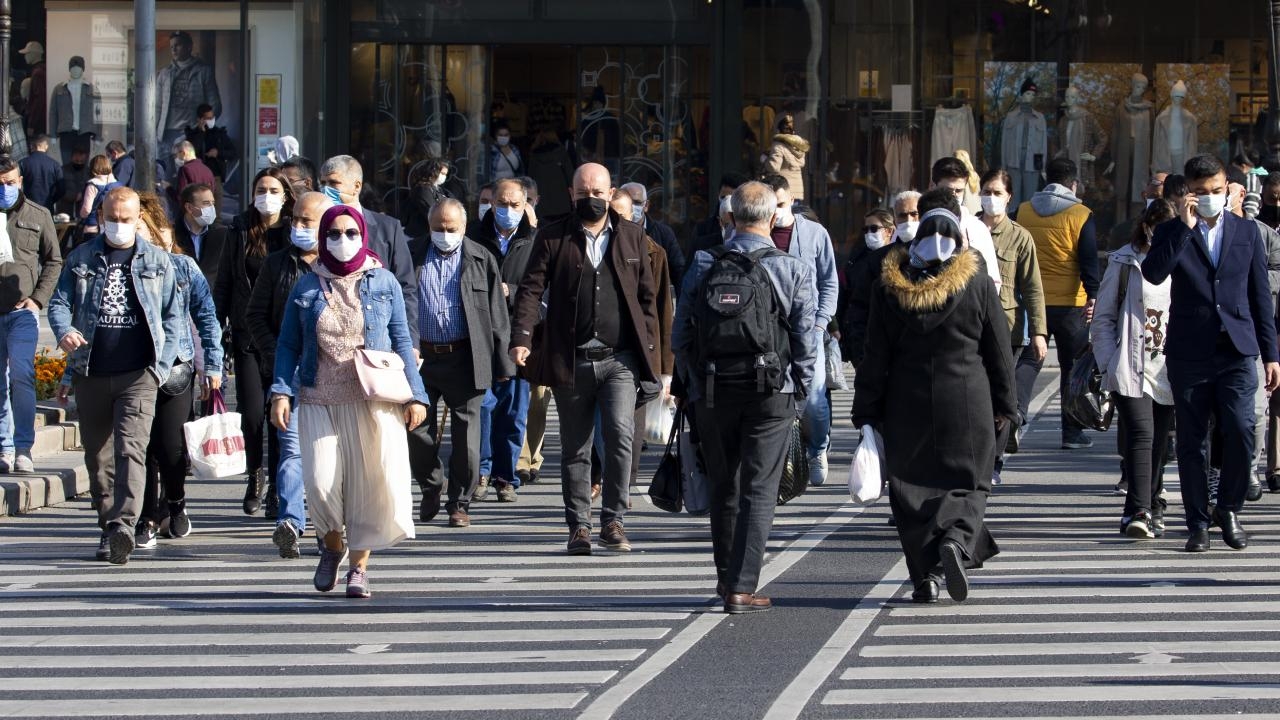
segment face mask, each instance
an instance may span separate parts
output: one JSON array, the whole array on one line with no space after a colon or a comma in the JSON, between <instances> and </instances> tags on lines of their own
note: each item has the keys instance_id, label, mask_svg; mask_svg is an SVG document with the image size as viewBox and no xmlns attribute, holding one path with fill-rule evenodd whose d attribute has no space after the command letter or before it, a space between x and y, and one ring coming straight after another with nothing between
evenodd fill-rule
<instances>
[{"instance_id":1,"label":"face mask","mask_svg":"<svg viewBox=\"0 0 1280 720\"><path fill-rule=\"evenodd\" d=\"M593 197L585 197L575 201L575 211L578 218L584 222L596 222L605 216L608 210L608 204L604 199Z\"/></svg>"},{"instance_id":2,"label":"face mask","mask_svg":"<svg viewBox=\"0 0 1280 720\"><path fill-rule=\"evenodd\" d=\"M215 222L217 214L216 208L212 206L199 208L199 212L194 218L197 224L203 227L207 227L211 225Z\"/></svg>"},{"instance_id":3,"label":"face mask","mask_svg":"<svg viewBox=\"0 0 1280 720\"><path fill-rule=\"evenodd\" d=\"M1211 218L1219 216L1223 211L1226 205L1227 198L1226 194L1211 194L1199 196L1197 203L1197 211L1200 216L1204 218Z\"/></svg>"},{"instance_id":4,"label":"face mask","mask_svg":"<svg viewBox=\"0 0 1280 720\"><path fill-rule=\"evenodd\" d=\"M895 232L895 237L898 242L911 242L914 238L919 226L919 221L910 221L897 225Z\"/></svg>"},{"instance_id":5,"label":"face mask","mask_svg":"<svg viewBox=\"0 0 1280 720\"><path fill-rule=\"evenodd\" d=\"M510 141L510 136L498 136L496 140L497 145L503 147L509 145Z\"/></svg>"},{"instance_id":6,"label":"face mask","mask_svg":"<svg viewBox=\"0 0 1280 720\"><path fill-rule=\"evenodd\" d=\"M176 168L182 168L186 162L183 158L175 158L174 163Z\"/></svg>"},{"instance_id":7,"label":"face mask","mask_svg":"<svg viewBox=\"0 0 1280 720\"><path fill-rule=\"evenodd\" d=\"M342 194L336 187L330 186L325 186L322 190L323 194L336 204L345 204L342 198Z\"/></svg>"},{"instance_id":8,"label":"face mask","mask_svg":"<svg viewBox=\"0 0 1280 720\"><path fill-rule=\"evenodd\" d=\"M493 205L490 203L480 203L478 207L479 215L481 218L485 215L491 210L493 209Z\"/></svg>"},{"instance_id":9,"label":"face mask","mask_svg":"<svg viewBox=\"0 0 1280 720\"><path fill-rule=\"evenodd\" d=\"M631 220L638 224L643 224L644 212L642 207L633 207Z\"/></svg>"},{"instance_id":10,"label":"face mask","mask_svg":"<svg viewBox=\"0 0 1280 720\"><path fill-rule=\"evenodd\" d=\"M447 180L447 174L440 174L434 182L435 187L439 187L443 185Z\"/></svg>"},{"instance_id":11,"label":"face mask","mask_svg":"<svg viewBox=\"0 0 1280 720\"><path fill-rule=\"evenodd\" d=\"M80 80L83 74L83 69L78 67L72 67L69 71L69 75L72 80Z\"/></svg>"},{"instance_id":12,"label":"face mask","mask_svg":"<svg viewBox=\"0 0 1280 720\"><path fill-rule=\"evenodd\" d=\"M216 124L216 119L209 119L204 121L203 120L203 125L208 131L214 128Z\"/></svg>"},{"instance_id":13,"label":"face mask","mask_svg":"<svg viewBox=\"0 0 1280 720\"><path fill-rule=\"evenodd\" d=\"M263 193L255 196L254 205L258 212L264 215L275 215L279 213L283 206L283 196L279 195Z\"/></svg>"},{"instance_id":14,"label":"face mask","mask_svg":"<svg viewBox=\"0 0 1280 720\"><path fill-rule=\"evenodd\" d=\"M1147 198L1145 201L1145 208L1149 208L1152 203L1154 202L1154 198Z\"/></svg>"},{"instance_id":15,"label":"face mask","mask_svg":"<svg viewBox=\"0 0 1280 720\"><path fill-rule=\"evenodd\" d=\"M984 215L996 217L1003 216L1007 208L1007 200L1004 196L984 195L980 197L980 202Z\"/></svg>"},{"instance_id":16,"label":"face mask","mask_svg":"<svg viewBox=\"0 0 1280 720\"><path fill-rule=\"evenodd\" d=\"M340 262L347 262L354 258L360 251L363 246L363 239L359 236L348 239L346 235L342 235L336 238L326 238L326 246L329 252Z\"/></svg>"},{"instance_id":17,"label":"face mask","mask_svg":"<svg viewBox=\"0 0 1280 720\"><path fill-rule=\"evenodd\" d=\"M874 251L884 246L886 242L881 232L873 232L864 234L864 240L867 248Z\"/></svg>"},{"instance_id":18,"label":"face mask","mask_svg":"<svg viewBox=\"0 0 1280 720\"><path fill-rule=\"evenodd\" d=\"M433 244L441 253L448 254L454 252L462 244L463 234L439 231L431 231L431 240Z\"/></svg>"},{"instance_id":19,"label":"face mask","mask_svg":"<svg viewBox=\"0 0 1280 720\"><path fill-rule=\"evenodd\" d=\"M928 237L918 239L912 244L911 254L913 262L919 266L927 265L939 262L944 262L953 256L957 248L957 240L936 233Z\"/></svg>"},{"instance_id":20,"label":"face mask","mask_svg":"<svg viewBox=\"0 0 1280 720\"><path fill-rule=\"evenodd\" d=\"M785 207L777 210L774 226L780 228L784 228L792 226L794 223L794 215L790 207Z\"/></svg>"},{"instance_id":21,"label":"face mask","mask_svg":"<svg viewBox=\"0 0 1280 720\"><path fill-rule=\"evenodd\" d=\"M16 185L0 185L0 209L7 210L13 207L17 202L19 196L20 186Z\"/></svg>"},{"instance_id":22,"label":"face mask","mask_svg":"<svg viewBox=\"0 0 1280 720\"><path fill-rule=\"evenodd\" d=\"M518 212L512 208L504 206L500 206L494 209L495 221L500 228L504 230L511 230L517 227L520 223L523 216L523 212Z\"/></svg>"},{"instance_id":23,"label":"face mask","mask_svg":"<svg viewBox=\"0 0 1280 720\"><path fill-rule=\"evenodd\" d=\"M305 252L313 251L318 246L317 230L310 228L303 228L291 227L290 232L290 239L293 245Z\"/></svg>"},{"instance_id":24,"label":"face mask","mask_svg":"<svg viewBox=\"0 0 1280 720\"><path fill-rule=\"evenodd\" d=\"M136 227L134 223L120 223L109 221L104 222L104 234L106 243L112 247L119 248L126 247L135 240L136 232Z\"/></svg>"}]
</instances>

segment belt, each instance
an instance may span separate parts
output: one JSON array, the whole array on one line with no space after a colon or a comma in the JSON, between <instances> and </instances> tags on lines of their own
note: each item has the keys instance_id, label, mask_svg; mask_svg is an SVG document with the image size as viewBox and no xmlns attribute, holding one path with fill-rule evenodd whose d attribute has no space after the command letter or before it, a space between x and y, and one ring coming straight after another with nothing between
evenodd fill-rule
<instances>
[{"instance_id":1,"label":"belt","mask_svg":"<svg viewBox=\"0 0 1280 720\"><path fill-rule=\"evenodd\" d=\"M594 361L599 361L608 359L614 356L616 350L611 347L578 347L575 354L579 358Z\"/></svg>"},{"instance_id":2,"label":"belt","mask_svg":"<svg viewBox=\"0 0 1280 720\"><path fill-rule=\"evenodd\" d=\"M470 340L465 338L446 344L434 344L423 342L419 345L423 354L448 354L470 347Z\"/></svg>"}]
</instances>

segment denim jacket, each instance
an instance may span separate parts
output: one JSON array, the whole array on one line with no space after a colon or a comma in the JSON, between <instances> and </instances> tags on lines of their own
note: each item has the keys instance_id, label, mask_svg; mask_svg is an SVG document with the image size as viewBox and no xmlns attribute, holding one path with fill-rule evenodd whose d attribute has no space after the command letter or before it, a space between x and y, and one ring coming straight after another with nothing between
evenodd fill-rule
<instances>
[{"instance_id":1,"label":"denim jacket","mask_svg":"<svg viewBox=\"0 0 1280 720\"><path fill-rule=\"evenodd\" d=\"M312 273L300 277L289 296L278 338L271 391L273 395L294 396L297 386L314 387L318 365L317 320L327 306L319 275ZM402 292L397 277L385 269L376 268L366 271L359 283L359 291L364 311L364 347L371 350L397 353L404 360L406 376L413 391L415 401L429 406L429 401L419 374L408 329Z\"/></svg>"},{"instance_id":2,"label":"denim jacket","mask_svg":"<svg viewBox=\"0 0 1280 720\"><path fill-rule=\"evenodd\" d=\"M66 377L87 376L103 288L106 279L105 246L103 237L99 235L74 250L67 258L48 307L48 320L54 335L59 341L70 332L78 331L88 342L68 356ZM144 314L154 345L154 363L150 368L160 385L166 382L177 356L186 321L185 307L176 287L177 275L169 255L141 238L136 238L136 251L131 262L131 273L140 308Z\"/></svg>"},{"instance_id":3,"label":"denim jacket","mask_svg":"<svg viewBox=\"0 0 1280 720\"><path fill-rule=\"evenodd\" d=\"M174 266L176 287L182 298L182 307L186 309L199 335L204 356L204 373L205 377L220 376L223 371L224 355L221 340L222 333L211 291L207 281L197 262L189 256L174 254L170 258ZM190 325L182 323L177 359L184 362L192 362L195 351Z\"/></svg>"}]
</instances>

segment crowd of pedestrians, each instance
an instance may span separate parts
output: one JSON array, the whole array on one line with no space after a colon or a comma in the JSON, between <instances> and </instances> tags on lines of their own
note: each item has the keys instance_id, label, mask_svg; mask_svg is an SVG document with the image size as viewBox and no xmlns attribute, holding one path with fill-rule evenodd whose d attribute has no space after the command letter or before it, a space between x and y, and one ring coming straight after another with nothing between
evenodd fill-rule
<instances>
[{"instance_id":1,"label":"crowd of pedestrians","mask_svg":"<svg viewBox=\"0 0 1280 720\"><path fill-rule=\"evenodd\" d=\"M964 160L943 157L932 167L930 187L903 192L870 211L842 267L828 232L804 203L793 173L722 177L718 205L686 249L649 208L650 186L618 182L608 167L590 162L574 168L547 146L530 160L564 205L539 218L539 187L503 126L496 128L488 183L472 208L451 193L446 159L426 165L399 218L372 210L360 162L342 154L319 164L287 151L255 176L241 212L221 218L225 159L235 151L202 106L199 124L173 145L171 181L151 191L132 188L136 167L123 144L59 167L39 137L21 166L0 155L0 359L9 373L0 396L0 472L31 472L35 405L33 361L41 309L69 362L59 397L75 395L99 528L98 559L124 565L135 549L193 532L181 429L221 387L230 368L245 441L244 513L274 520L273 542L282 558L298 558L309 534L318 548L315 589L333 590L346 562L346 595L370 597L370 554L414 537L415 521L461 528L483 521L476 500L518 503L520 488L541 481L547 411L553 397L560 427L560 473L568 555L633 549L626 529L650 404L677 400L710 483L710 530L719 594L728 613L760 612L772 604L757 588L781 480L791 455L804 454L810 485L826 483L833 422L830 386L852 366L854 426L881 434L887 493L918 603L968 597L967 572L999 553L983 515L1007 457L1021 448L1033 386L1054 340L1065 397L1074 363L1095 363L1119 424L1121 534L1141 540L1165 534L1164 466L1176 451L1190 552L1208 551L1214 525L1232 549L1248 545L1239 512L1262 492L1253 467L1265 458L1269 489L1279 491L1276 411L1265 395L1280 386L1274 307L1280 276L1280 173L1248 204L1240 172L1207 155L1190 159L1182 175L1152 176L1143 213L1114 231L1102 266L1094 214L1079 198L1078 167L1064 158L1047 164L1044 189L1012 208L1010 174L994 167L978 178ZM1064 408L1060 445L1068 451L1092 446L1084 425ZM75 229L59 239L52 218L69 207ZM422 490L415 517L410 479Z\"/></svg>"}]
</instances>

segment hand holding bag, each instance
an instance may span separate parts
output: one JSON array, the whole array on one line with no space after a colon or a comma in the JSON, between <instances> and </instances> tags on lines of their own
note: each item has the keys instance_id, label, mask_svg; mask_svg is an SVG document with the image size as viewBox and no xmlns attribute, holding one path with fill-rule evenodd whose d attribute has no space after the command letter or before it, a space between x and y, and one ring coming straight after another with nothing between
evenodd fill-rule
<instances>
[{"instance_id":1,"label":"hand holding bag","mask_svg":"<svg viewBox=\"0 0 1280 720\"><path fill-rule=\"evenodd\" d=\"M882 489L884 473L883 452L883 443L878 432L869 425L862 427L862 437L851 463L848 482L850 496L853 501L862 504L868 504L880 498Z\"/></svg>"},{"instance_id":2,"label":"hand holding bag","mask_svg":"<svg viewBox=\"0 0 1280 720\"><path fill-rule=\"evenodd\" d=\"M239 413L228 412L221 391L213 390L210 397L210 414L184 425L184 435L187 452L191 462L193 475L199 479L213 479L230 477L245 474L247 463L244 438L241 428L241 417Z\"/></svg>"}]
</instances>

